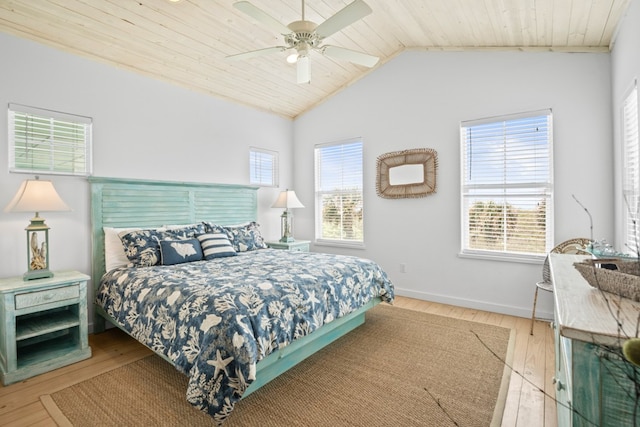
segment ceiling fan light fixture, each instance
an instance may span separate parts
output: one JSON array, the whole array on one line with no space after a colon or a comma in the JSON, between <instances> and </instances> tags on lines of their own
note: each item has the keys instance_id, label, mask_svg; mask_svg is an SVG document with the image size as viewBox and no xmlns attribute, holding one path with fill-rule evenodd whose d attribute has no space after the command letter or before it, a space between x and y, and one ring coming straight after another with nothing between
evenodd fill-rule
<instances>
[{"instance_id":1,"label":"ceiling fan light fixture","mask_svg":"<svg viewBox=\"0 0 640 427\"><path fill-rule=\"evenodd\" d=\"M311 72L309 56L312 50L318 51L327 56L365 66L372 67L378 62L378 58L364 53L342 48L336 46L322 45L324 39L365 17L373 11L363 0L354 0L348 5L328 18L319 25L305 19L305 1L302 0L302 19L285 26L276 19L247 1L239 1L233 4L235 8L263 24L280 33L284 38L285 45L251 51L227 56L229 60L246 59L277 51L294 50L296 52L286 57L287 62L297 66L297 83L310 83Z\"/></svg>"},{"instance_id":2,"label":"ceiling fan light fixture","mask_svg":"<svg viewBox=\"0 0 640 427\"><path fill-rule=\"evenodd\" d=\"M306 83L310 83L311 77L311 72L310 65L309 56L305 55L299 55L297 63L297 83L299 84Z\"/></svg>"}]
</instances>

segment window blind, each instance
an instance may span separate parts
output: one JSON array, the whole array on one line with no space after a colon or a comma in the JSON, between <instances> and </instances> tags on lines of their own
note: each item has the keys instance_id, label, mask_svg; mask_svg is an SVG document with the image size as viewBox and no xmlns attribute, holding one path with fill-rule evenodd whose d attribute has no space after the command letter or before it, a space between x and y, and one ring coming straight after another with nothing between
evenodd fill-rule
<instances>
[{"instance_id":1,"label":"window blind","mask_svg":"<svg viewBox=\"0 0 640 427\"><path fill-rule=\"evenodd\" d=\"M461 122L462 184L462 253L525 257L534 257L548 252L552 244L552 147L551 110L533 112L465 122Z\"/></svg>"},{"instance_id":2,"label":"window blind","mask_svg":"<svg viewBox=\"0 0 640 427\"><path fill-rule=\"evenodd\" d=\"M250 183L252 184L264 186L278 186L278 157L276 152L250 147Z\"/></svg>"},{"instance_id":3,"label":"window blind","mask_svg":"<svg viewBox=\"0 0 640 427\"><path fill-rule=\"evenodd\" d=\"M638 253L638 241L640 234L638 228L638 217L640 210L640 162L638 124L638 98L637 85L635 85L624 101L622 114L623 124L622 134L623 138L623 149L624 153L623 162L623 194L625 206L625 245L624 252Z\"/></svg>"},{"instance_id":4,"label":"window blind","mask_svg":"<svg viewBox=\"0 0 640 427\"><path fill-rule=\"evenodd\" d=\"M347 242L362 243L364 238L363 233L363 144L361 139L356 139L335 143L319 145L315 147L316 221L316 238L320 240L327 240L337 242Z\"/></svg>"},{"instance_id":5,"label":"window blind","mask_svg":"<svg viewBox=\"0 0 640 427\"><path fill-rule=\"evenodd\" d=\"M71 175L91 175L91 151L92 122L90 118L14 104L10 104L8 112L9 138L9 170L13 172L62 174Z\"/></svg>"}]
</instances>

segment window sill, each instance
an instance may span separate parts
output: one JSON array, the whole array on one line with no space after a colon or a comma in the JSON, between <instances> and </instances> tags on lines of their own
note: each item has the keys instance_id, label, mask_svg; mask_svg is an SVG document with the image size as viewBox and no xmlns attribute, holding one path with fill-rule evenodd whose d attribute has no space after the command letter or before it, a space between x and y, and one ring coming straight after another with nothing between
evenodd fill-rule
<instances>
[{"instance_id":1,"label":"window sill","mask_svg":"<svg viewBox=\"0 0 640 427\"><path fill-rule=\"evenodd\" d=\"M314 246L320 246L333 247L349 249L358 249L362 250L366 249L364 242L346 242L327 240L321 240L319 239L314 241Z\"/></svg>"},{"instance_id":2,"label":"window sill","mask_svg":"<svg viewBox=\"0 0 640 427\"><path fill-rule=\"evenodd\" d=\"M479 259L505 262L513 262L531 264L543 264L546 255L533 255L497 253L463 251L457 255L461 258Z\"/></svg>"}]
</instances>

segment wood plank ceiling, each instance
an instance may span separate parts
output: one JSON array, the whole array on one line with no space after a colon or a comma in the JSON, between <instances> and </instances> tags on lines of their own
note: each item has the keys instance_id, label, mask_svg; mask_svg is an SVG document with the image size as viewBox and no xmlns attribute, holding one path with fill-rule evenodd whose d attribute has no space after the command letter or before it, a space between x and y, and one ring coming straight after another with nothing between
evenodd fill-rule
<instances>
[{"instance_id":1,"label":"wood plank ceiling","mask_svg":"<svg viewBox=\"0 0 640 427\"><path fill-rule=\"evenodd\" d=\"M312 76L310 84L296 84L296 66L285 61L288 51L240 61L227 61L224 56L284 44L281 36L233 7L234 0L76 0L0 0L0 31L36 41L69 52L169 82L187 88L291 118L298 116L368 73L372 69L327 57L315 52L311 56ZM407 49L439 50L510 49L578 52L609 51L618 23L632 0L365 0L373 10L370 15L328 38L326 43L379 56L377 67ZM252 4L286 25L301 18L301 0L251 0ZM306 0L306 19L319 24L347 5L352 0Z\"/></svg>"}]
</instances>

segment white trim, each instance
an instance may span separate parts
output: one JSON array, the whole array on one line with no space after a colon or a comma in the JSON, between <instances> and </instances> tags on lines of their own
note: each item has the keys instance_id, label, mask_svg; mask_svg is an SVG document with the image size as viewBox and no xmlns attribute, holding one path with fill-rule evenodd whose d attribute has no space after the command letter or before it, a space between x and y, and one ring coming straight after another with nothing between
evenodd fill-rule
<instances>
[{"instance_id":1,"label":"white trim","mask_svg":"<svg viewBox=\"0 0 640 427\"><path fill-rule=\"evenodd\" d=\"M504 121L508 121L537 116L548 115L552 115L552 108L544 108L546 109L535 110L524 112L514 113L482 118L463 121L459 122L461 127L468 127L491 123Z\"/></svg>"},{"instance_id":2,"label":"white trim","mask_svg":"<svg viewBox=\"0 0 640 427\"><path fill-rule=\"evenodd\" d=\"M14 173L41 174L76 176L89 176L93 173L92 148L93 143L92 126L92 118L84 116L13 103L9 103L7 111L8 137L8 171ZM27 156L38 156L37 160L31 157L31 161L17 160L17 153ZM78 128L78 132L73 138L63 130ZM20 132L18 136L16 131L21 124L26 126L25 130ZM35 123L35 129L29 129L29 123Z\"/></svg>"},{"instance_id":3,"label":"white trim","mask_svg":"<svg viewBox=\"0 0 640 427\"><path fill-rule=\"evenodd\" d=\"M353 242L343 241L324 239L317 239L312 243L316 246L336 247L343 248L353 249L357 249L361 250L366 249L364 242Z\"/></svg>"},{"instance_id":4,"label":"white trim","mask_svg":"<svg viewBox=\"0 0 640 427\"><path fill-rule=\"evenodd\" d=\"M553 117L551 108L464 121L460 121L460 231L460 256L474 258L531 263L536 263L553 247L553 201L554 197L553 170ZM491 251L477 250L469 248L469 213L474 199L480 200L501 199L509 203L518 199L531 202L535 201L531 196L544 197L546 209L545 221L546 225L544 239L545 249L544 253L519 253L507 251ZM546 164L540 171L549 173L538 182L503 182L509 178L508 166L511 161L500 157L496 159L480 159L476 162L466 156L475 154L475 151L469 151L470 141L474 141L472 132L467 129L482 125L494 125L498 127L501 123L546 116L547 143ZM480 141L480 147L484 147L482 141L503 141L502 153L512 153L506 144L505 136L512 136L514 128L510 125L506 131L498 132L491 127L487 133L481 129L479 134L474 137ZM482 171L498 171L497 178L502 177L501 181L485 172L470 177L464 174L471 172L476 165ZM507 233L503 228L501 237L505 246ZM535 158L545 159L542 155L535 154ZM475 179L480 178L480 182L473 182L471 178ZM536 151L529 150L532 157ZM538 179L537 175L527 179ZM532 127L530 131L538 131ZM496 166L501 166L504 170Z\"/></svg>"},{"instance_id":5,"label":"white trim","mask_svg":"<svg viewBox=\"0 0 640 427\"><path fill-rule=\"evenodd\" d=\"M315 241L321 245L342 247L363 248L364 246L365 230L364 223L366 215L365 208L364 185L364 154L365 150L363 138L359 137L333 142L318 144L314 146L314 230ZM329 190L319 190L320 178L322 171L318 169L322 162L319 158L319 153L330 147L346 146L348 147L358 144L361 152L360 165L361 174L358 176L349 169L344 168L341 164L342 171L348 171L348 175L359 179L358 187L359 195L362 201L362 241L358 241L335 239L329 239L322 236L323 210L322 200L324 195L349 194L356 192L345 189L343 182ZM345 159L356 160L356 156L352 156L336 155L335 158L341 161ZM351 154L355 154L356 150L350 148Z\"/></svg>"},{"instance_id":6,"label":"white trim","mask_svg":"<svg viewBox=\"0 0 640 427\"><path fill-rule=\"evenodd\" d=\"M452 297L445 295L416 291L399 287L395 287L395 295L413 298L425 301L430 301L442 304L446 304L461 307L514 316L530 319L532 312L530 306L522 307L488 303L484 301L475 300L464 298ZM536 310L536 319L540 320L544 319L553 320L553 312L546 311L539 305Z\"/></svg>"},{"instance_id":7,"label":"white trim","mask_svg":"<svg viewBox=\"0 0 640 427\"><path fill-rule=\"evenodd\" d=\"M640 176L640 137L639 133L640 119L640 103L639 94L637 86L637 77L633 81L624 94L620 108L621 161L622 168L620 167L623 210L622 208L623 246L622 252L635 252L636 243L630 241L630 237L633 233L629 228L629 223L635 220L636 229L634 234L639 235L640 219L638 217L640 206L629 206L629 195L640 203ZM629 101L635 101L635 123L631 123L635 128L635 149L633 153L629 153L629 144L627 131L627 115L626 111ZM635 170L630 170L630 161L633 154L635 157ZM635 177L635 181L633 188L629 188L629 182ZM637 218L632 218L634 213Z\"/></svg>"},{"instance_id":8,"label":"white trim","mask_svg":"<svg viewBox=\"0 0 640 427\"><path fill-rule=\"evenodd\" d=\"M512 254L504 252L496 252L494 253L486 251L476 251L464 250L457 255L461 258L480 259L497 261L516 262L531 264L537 264L542 265L546 256L547 255L538 255Z\"/></svg>"},{"instance_id":9,"label":"white trim","mask_svg":"<svg viewBox=\"0 0 640 427\"><path fill-rule=\"evenodd\" d=\"M271 150L259 148L254 146L249 146L249 181L251 185L257 185L263 187L279 187L279 152ZM250 178L252 177L253 155L255 153L265 154L272 156L273 162L271 172L271 178L272 182L270 184L266 184L261 182L255 182Z\"/></svg>"},{"instance_id":10,"label":"white trim","mask_svg":"<svg viewBox=\"0 0 640 427\"><path fill-rule=\"evenodd\" d=\"M319 148L323 148L337 145L341 145L353 143L358 142L362 142L364 138L360 137L350 137L352 138L347 138L342 140L330 142L320 143L315 145L314 147L315 149Z\"/></svg>"},{"instance_id":11,"label":"white trim","mask_svg":"<svg viewBox=\"0 0 640 427\"><path fill-rule=\"evenodd\" d=\"M44 116L63 121L73 122L75 123L92 124L92 118L90 117L74 114L66 113L54 110L28 106L15 103L9 103L8 106L9 110L40 116Z\"/></svg>"}]
</instances>

